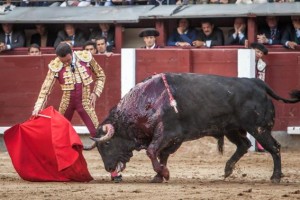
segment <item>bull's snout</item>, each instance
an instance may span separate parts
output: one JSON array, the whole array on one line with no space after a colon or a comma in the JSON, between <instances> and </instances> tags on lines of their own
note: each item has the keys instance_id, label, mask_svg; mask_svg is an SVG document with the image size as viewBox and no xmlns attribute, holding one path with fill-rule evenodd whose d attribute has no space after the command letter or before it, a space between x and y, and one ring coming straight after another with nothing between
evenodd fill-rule
<instances>
[{"instance_id":1,"label":"bull's snout","mask_svg":"<svg viewBox=\"0 0 300 200\"><path fill-rule=\"evenodd\" d=\"M109 172L112 172L116 170L112 167L108 167L105 169Z\"/></svg>"}]
</instances>

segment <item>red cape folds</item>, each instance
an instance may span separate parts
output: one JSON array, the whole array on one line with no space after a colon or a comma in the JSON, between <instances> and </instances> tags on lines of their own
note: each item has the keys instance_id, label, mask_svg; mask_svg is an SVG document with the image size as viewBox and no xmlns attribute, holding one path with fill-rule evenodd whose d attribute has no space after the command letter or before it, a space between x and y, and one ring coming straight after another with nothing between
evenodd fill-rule
<instances>
[{"instance_id":1,"label":"red cape folds","mask_svg":"<svg viewBox=\"0 0 300 200\"><path fill-rule=\"evenodd\" d=\"M29 181L78 181L85 182L93 180L87 168L87 164L82 154L82 150L83 146L79 136L75 131L70 122L52 107L49 107L40 112L40 114L52 117L51 118L43 117L38 117L16 125L5 131L4 135L4 139L7 149L12 160L13 165L20 177Z\"/></svg>"}]
</instances>

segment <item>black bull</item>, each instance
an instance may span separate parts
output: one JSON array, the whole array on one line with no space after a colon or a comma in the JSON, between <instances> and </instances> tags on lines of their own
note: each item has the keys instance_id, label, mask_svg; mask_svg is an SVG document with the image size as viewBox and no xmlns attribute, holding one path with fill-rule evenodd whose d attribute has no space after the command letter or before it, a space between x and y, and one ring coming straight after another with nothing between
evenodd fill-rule
<instances>
[{"instance_id":1,"label":"black bull","mask_svg":"<svg viewBox=\"0 0 300 200\"><path fill-rule=\"evenodd\" d=\"M121 100L110 112L108 116L100 125L97 132L97 138L93 138L97 143L84 149L91 149L96 145L102 157L106 170L111 172L116 169L123 170L132 155L133 150L146 149L147 154L151 161L156 175L151 181L156 182L161 182L169 179L169 171L166 166L169 155L175 152L183 142L197 139L206 136L212 136L219 139L219 150L222 150L224 135L238 148L227 162L225 168L225 178L230 175L239 159L246 153L251 144L246 134L250 133L272 156L274 164L274 170L271 178L272 182L279 183L282 175L281 166L280 145L271 135L271 131L274 125L275 112L273 103L268 96L285 103L295 103L300 101L300 91L294 91L291 95L292 99L285 99L277 95L262 81L258 79L240 78L233 78L210 75L186 74L179 74L167 73L165 76L170 89L170 94L162 78L162 74L155 75L138 84L128 93ZM170 99L172 95L177 102L178 114L170 104Z\"/></svg>"}]
</instances>

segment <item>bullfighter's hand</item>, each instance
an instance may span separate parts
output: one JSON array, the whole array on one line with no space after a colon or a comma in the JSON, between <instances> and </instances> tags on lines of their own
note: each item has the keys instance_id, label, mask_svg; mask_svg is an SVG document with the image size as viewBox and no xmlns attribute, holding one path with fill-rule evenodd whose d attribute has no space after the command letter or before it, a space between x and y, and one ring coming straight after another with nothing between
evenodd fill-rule
<instances>
[{"instance_id":1,"label":"bullfighter's hand","mask_svg":"<svg viewBox=\"0 0 300 200\"><path fill-rule=\"evenodd\" d=\"M96 101L97 97L95 93L91 93L90 98L90 102L92 107L95 108Z\"/></svg>"},{"instance_id":2,"label":"bullfighter's hand","mask_svg":"<svg viewBox=\"0 0 300 200\"><path fill-rule=\"evenodd\" d=\"M39 110L33 110L32 112L32 116L37 117L37 116L39 112Z\"/></svg>"}]
</instances>

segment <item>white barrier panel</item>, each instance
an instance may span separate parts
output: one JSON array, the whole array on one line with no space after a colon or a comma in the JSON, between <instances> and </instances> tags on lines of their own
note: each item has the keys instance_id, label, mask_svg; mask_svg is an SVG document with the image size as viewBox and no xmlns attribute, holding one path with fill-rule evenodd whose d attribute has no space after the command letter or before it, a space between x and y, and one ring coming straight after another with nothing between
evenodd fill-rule
<instances>
[{"instance_id":1,"label":"white barrier panel","mask_svg":"<svg viewBox=\"0 0 300 200\"><path fill-rule=\"evenodd\" d=\"M121 51L121 97L123 97L126 93L130 91L131 88L135 86L135 82L136 82L135 78L136 64L136 53L135 49L131 48L122 48Z\"/></svg>"},{"instance_id":2,"label":"white barrier panel","mask_svg":"<svg viewBox=\"0 0 300 200\"><path fill-rule=\"evenodd\" d=\"M252 49L238 49L238 77L253 78L255 77L255 51ZM249 149L251 151L255 151L256 143L254 137L248 133L247 132L247 137L248 137L252 145Z\"/></svg>"},{"instance_id":3,"label":"white barrier panel","mask_svg":"<svg viewBox=\"0 0 300 200\"><path fill-rule=\"evenodd\" d=\"M287 127L287 133L291 135L300 135L300 127L298 126L294 126L292 127Z\"/></svg>"}]
</instances>

